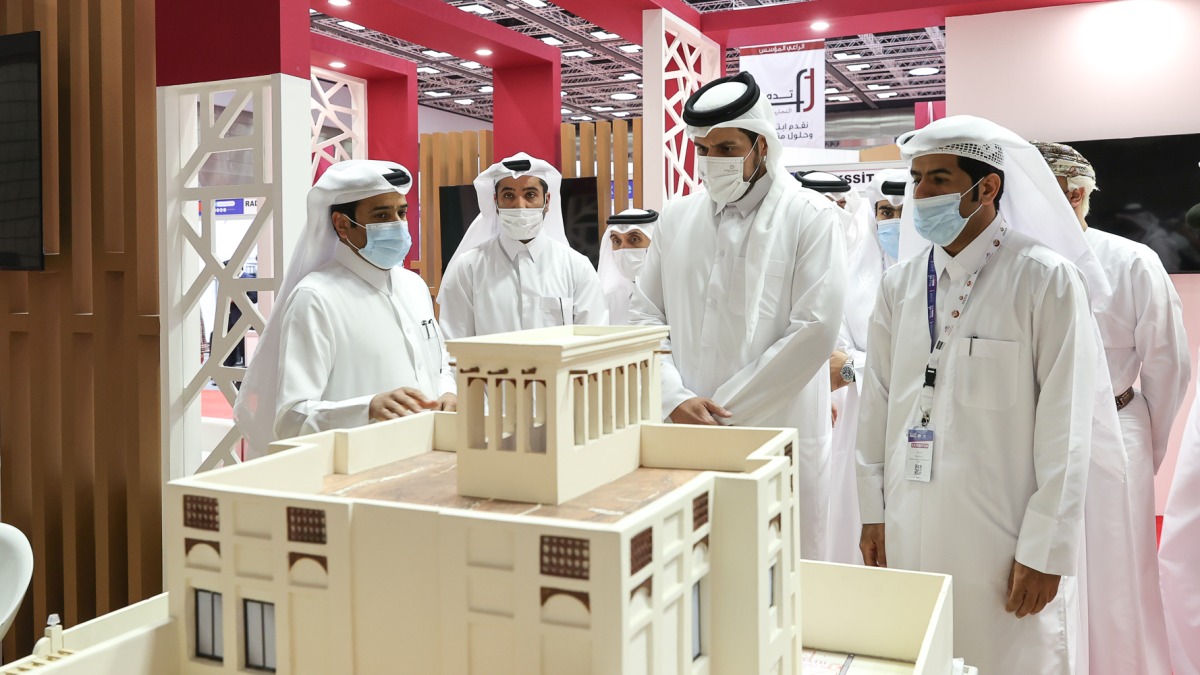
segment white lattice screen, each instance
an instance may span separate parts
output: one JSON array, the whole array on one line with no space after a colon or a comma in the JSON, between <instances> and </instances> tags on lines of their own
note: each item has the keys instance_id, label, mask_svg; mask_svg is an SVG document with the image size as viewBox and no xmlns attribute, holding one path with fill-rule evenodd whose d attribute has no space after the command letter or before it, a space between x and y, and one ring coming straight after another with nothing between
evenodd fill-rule
<instances>
[{"instance_id":1,"label":"white lattice screen","mask_svg":"<svg viewBox=\"0 0 1200 675\"><path fill-rule=\"evenodd\" d=\"M311 120L307 115L310 83L292 76L271 76L159 88L158 97L160 186L160 305L162 321L162 369L164 472L169 479L235 462L242 439L229 420L201 417L202 391L217 391L225 403L232 405L245 368L225 363L236 350L252 351L256 332L262 329L287 258L305 220L305 195L311 182L305 169ZM203 355L204 325L211 331L211 352ZM211 306L211 320L202 322L204 304ZM257 278L246 276L257 266ZM257 304L247 296L257 292ZM241 315L231 322L231 311Z\"/></svg>"},{"instance_id":2,"label":"white lattice screen","mask_svg":"<svg viewBox=\"0 0 1200 675\"><path fill-rule=\"evenodd\" d=\"M688 193L700 185L695 173L693 144L686 137L682 113L687 98L704 84L720 76L723 55L720 46L693 27L665 10L646 10L643 15L644 39L643 73L644 83L643 137L644 175L644 208L660 210L668 199Z\"/></svg>"},{"instance_id":3,"label":"white lattice screen","mask_svg":"<svg viewBox=\"0 0 1200 675\"><path fill-rule=\"evenodd\" d=\"M367 88L364 80L333 71L313 67L311 74L312 94L312 167L311 178L314 182L321 168L348 159L367 159Z\"/></svg>"}]
</instances>

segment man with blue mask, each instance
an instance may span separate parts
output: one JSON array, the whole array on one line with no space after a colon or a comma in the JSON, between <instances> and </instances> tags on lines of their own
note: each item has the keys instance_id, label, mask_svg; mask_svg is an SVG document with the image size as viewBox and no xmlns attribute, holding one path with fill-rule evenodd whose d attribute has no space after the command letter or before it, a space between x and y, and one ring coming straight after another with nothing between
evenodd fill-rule
<instances>
[{"instance_id":1,"label":"man with blue mask","mask_svg":"<svg viewBox=\"0 0 1200 675\"><path fill-rule=\"evenodd\" d=\"M418 275L401 267L411 247L405 195L414 184L410 172L392 161L352 160L332 165L309 191L308 221L276 299L275 310L252 361L235 407L237 424L250 441L253 456L263 454L270 441L329 429L354 427L434 409L452 411L456 408L455 381L433 311L427 285Z\"/></svg>"},{"instance_id":2,"label":"man with blue mask","mask_svg":"<svg viewBox=\"0 0 1200 675\"><path fill-rule=\"evenodd\" d=\"M1088 300L1109 293L1108 284L1054 178L1037 149L1010 131L981 118L956 115L899 137L901 155L910 160L911 196L902 214L929 243L904 256L906 228L901 229L901 261L885 272L869 326L857 443L859 502L863 525L860 546L866 564L953 575L955 651L983 673L1088 673L1083 593L1085 511L1091 520L1089 482L1095 433L1118 428L1097 328ZM1087 523L1087 551L1094 532ZM1119 451L1111 465L1122 467Z\"/></svg>"},{"instance_id":3,"label":"man with blue mask","mask_svg":"<svg viewBox=\"0 0 1200 675\"><path fill-rule=\"evenodd\" d=\"M604 325L608 316L598 275L587 257L571 248L565 234L560 197L561 174L547 162L519 152L485 169L474 182L481 213L471 224L446 268L438 295L441 326L450 339L538 328L568 325Z\"/></svg>"},{"instance_id":4,"label":"man with blue mask","mask_svg":"<svg viewBox=\"0 0 1200 675\"><path fill-rule=\"evenodd\" d=\"M846 305L836 348L830 359L830 376L835 417L832 439L831 470L833 485L830 509L828 539L828 560L835 562L862 564L862 555L858 547L861 528L857 495L855 446L862 379L867 351L867 336L871 313L884 272L896 263L899 238L899 216L903 210L903 196L908 177L907 170L890 169L877 172L865 190L865 198L869 210L868 228L876 236L864 236L851 251Z\"/></svg>"},{"instance_id":5,"label":"man with blue mask","mask_svg":"<svg viewBox=\"0 0 1200 675\"><path fill-rule=\"evenodd\" d=\"M705 189L667 203L639 274L631 308L632 324L670 326L669 352L662 358L662 416L677 424L796 427L800 439L794 451L796 490L802 508L800 555L823 560L829 492L830 389L826 364L836 339L846 282L846 249L836 205L802 186L785 171L772 106L748 72L711 81L688 99L682 116L697 151L697 169Z\"/></svg>"}]
</instances>

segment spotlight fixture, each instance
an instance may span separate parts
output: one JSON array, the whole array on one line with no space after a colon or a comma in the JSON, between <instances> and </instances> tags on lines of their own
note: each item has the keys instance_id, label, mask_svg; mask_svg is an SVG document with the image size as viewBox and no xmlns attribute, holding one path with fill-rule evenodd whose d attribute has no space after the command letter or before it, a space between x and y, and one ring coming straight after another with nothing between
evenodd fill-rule
<instances>
[{"instance_id":1,"label":"spotlight fixture","mask_svg":"<svg viewBox=\"0 0 1200 675\"><path fill-rule=\"evenodd\" d=\"M363 31L367 29L364 26L350 21L346 21L338 21L337 25L341 26L350 30L359 31Z\"/></svg>"},{"instance_id":2,"label":"spotlight fixture","mask_svg":"<svg viewBox=\"0 0 1200 675\"><path fill-rule=\"evenodd\" d=\"M332 61L328 64L331 68L340 69L345 68L346 64L340 61Z\"/></svg>"},{"instance_id":3,"label":"spotlight fixture","mask_svg":"<svg viewBox=\"0 0 1200 675\"><path fill-rule=\"evenodd\" d=\"M611 95L611 99L624 101L637 99L637 95L633 93L619 92Z\"/></svg>"},{"instance_id":4,"label":"spotlight fixture","mask_svg":"<svg viewBox=\"0 0 1200 675\"><path fill-rule=\"evenodd\" d=\"M493 51L489 49L484 48L475 50L475 54L479 56L484 56L484 57L492 55Z\"/></svg>"},{"instance_id":5,"label":"spotlight fixture","mask_svg":"<svg viewBox=\"0 0 1200 675\"><path fill-rule=\"evenodd\" d=\"M475 100L469 99L455 99L455 103L466 106L473 104Z\"/></svg>"},{"instance_id":6,"label":"spotlight fixture","mask_svg":"<svg viewBox=\"0 0 1200 675\"><path fill-rule=\"evenodd\" d=\"M491 93L494 91L494 87L490 85L480 87L478 91L481 93Z\"/></svg>"},{"instance_id":7,"label":"spotlight fixture","mask_svg":"<svg viewBox=\"0 0 1200 675\"><path fill-rule=\"evenodd\" d=\"M810 25L813 30L819 31L823 31L829 28L830 24L826 21L815 21Z\"/></svg>"},{"instance_id":8,"label":"spotlight fixture","mask_svg":"<svg viewBox=\"0 0 1200 675\"><path fill-rule=\"evenodd\" d=\"M936 67L920 67L909 70L909 74L915 76L931 76L939 73L940 69Z\"/></svg>"}]
</instances>

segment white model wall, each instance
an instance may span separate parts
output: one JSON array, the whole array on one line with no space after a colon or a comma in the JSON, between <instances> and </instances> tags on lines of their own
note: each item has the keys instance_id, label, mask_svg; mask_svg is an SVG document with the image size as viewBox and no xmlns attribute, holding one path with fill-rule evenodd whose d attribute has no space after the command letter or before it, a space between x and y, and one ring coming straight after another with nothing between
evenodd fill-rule
<instances>
[{"instance_id":1,"label":"white model wall","mask_svg":"<svg viewBox=\"0 0 1200 675\"><path fill-rule=\"evenodd\" d=\"M1088 140L1200 133L1200 87L1195 86L1200 53L1200 3L1195 0L1125 0L952 18L947 19L947 114L970 114L986 117L1029 138L1043 140ZM1182 302L1194 366L1200 346L1200 275L1172 275ZM1177 458L1179 441L1195 392L1194 380L1173 430L1169 452L1156 478L1157 513L1162 514Z\"/></svg>"}]
</instances>

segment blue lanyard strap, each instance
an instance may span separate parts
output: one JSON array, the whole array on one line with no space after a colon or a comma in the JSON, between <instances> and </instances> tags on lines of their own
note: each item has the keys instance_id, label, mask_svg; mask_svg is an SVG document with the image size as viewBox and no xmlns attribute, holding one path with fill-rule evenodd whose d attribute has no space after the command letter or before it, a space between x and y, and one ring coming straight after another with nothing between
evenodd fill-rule
<instances>
[{"instance_id":1,"label":"blue lanyard strap","mask_svg":"<svg viewBox=\"0 0 1200 675\"><path fill-rule=\"evenodd\" d=\"M928 323L930 338L930 351L932 354L936 340L936 331L935 327L936 319L936 304L937 286L938 280L934 262L934 250L932 246L930 252L928 259L927 286L927 309Z\"/></svg>"}]
</instances>

